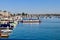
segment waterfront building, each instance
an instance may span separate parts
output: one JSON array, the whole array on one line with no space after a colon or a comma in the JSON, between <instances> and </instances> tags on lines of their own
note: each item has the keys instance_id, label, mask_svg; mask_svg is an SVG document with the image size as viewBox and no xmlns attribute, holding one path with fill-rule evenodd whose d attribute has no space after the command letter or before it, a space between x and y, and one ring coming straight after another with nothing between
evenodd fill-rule
<instances>
[{"instance_id":1,"label":"waterfront building","mask_svg":"<svg viewBox=\"0 0 60 40\"><path fill-rule=\"evenodd\" d=\"M1 16L6 17L10 17L11 16L10 12L4 11L0 11L0 17L3 17Z\"/></svg>"}]
</instances>

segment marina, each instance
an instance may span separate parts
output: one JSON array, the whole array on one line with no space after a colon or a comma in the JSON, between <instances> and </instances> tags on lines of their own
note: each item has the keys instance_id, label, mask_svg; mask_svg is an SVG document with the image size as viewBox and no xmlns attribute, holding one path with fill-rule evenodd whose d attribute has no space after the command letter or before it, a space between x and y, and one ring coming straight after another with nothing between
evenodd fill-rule
<instances>
[{"instance_id":1,"label":"marina","mask_svg":"<svg viewBox=\"0 0 60 40\"><path fill-rule=\"evenodd\" d=\"M11 15L8 15L8 16L4 15L5 17L2 16L0 19L0 37L1 39L40 39L41 38L41 39L47 39L47 38L44 38L48 36L50 39L54 39L56 37L56 39L60 39L60 38L59 38L60 36L55 36L59 34L60 35L58 32L56 32L56 31L59 31L60 29L59 29L60 27L59 26L60 26L60 19L59 16L47 16L47 15L44 15L44 16L43 15L38 16L37 14L36 15L35 14L34 15L33 14L31 15L31 14L28 14L28 15L17 15L16 13L15 15L12 16ZM54 36L52 35L55 34ZM51 34L49 35L49 34ZM49 14L50 15L50 14ZM55 15L55 14L54 15ZM10 17L9 16L10 16ZM3 17L3 18L2 17ZM52 26L53 25L53 26ZM58 29L57 28L58 28ZM55 32L54 31L55 31ZM53 32L54 32L54 33ZM55 33L56 33L56 34ZM50 36L51 35L51 36ZM42 37L42 38L41 38ZM58 38L57 38L58 37Z\"/></svg>"},{"instance_id":2,"label":"marina","mask_svg":"<svg viewBox=\"0 0 60 40\"><path fill-rule=\"evenodd\" d=\"M16 26L18 22L15 20L14 22L11 18L10 20L7 16L7 18L0 19L0 38L8 38L9 36L12 32L15 27L16 29Z\"/></svg>"},{"instance_id":3,"label":"marina","mask_svg":"<svg viewBox=\"0 0 60 40\"><path fill-rule=\"evenodd\" d=\"M0 40L60 40L60 0L0 0Z\"/></svg>"}]
</instances>

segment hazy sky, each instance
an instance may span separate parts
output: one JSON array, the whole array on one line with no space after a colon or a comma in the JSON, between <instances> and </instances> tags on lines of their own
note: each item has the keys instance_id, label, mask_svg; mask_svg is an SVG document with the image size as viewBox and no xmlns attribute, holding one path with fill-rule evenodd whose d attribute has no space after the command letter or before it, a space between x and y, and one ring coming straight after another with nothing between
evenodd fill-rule
<instances>
[{"instance_id":1,"label":"hazy sky","mask_svg":"<svg viewBox=\"0 0 60 40\"><path fill-rule=\"evenodd\" d=\"M39 13L37 14L42 13L60 13L60 0L0 0L0 10L5 10L15 13L19 13L17 12L23 13L21 12L30 13Z\"/></svg>"}]
</instances>

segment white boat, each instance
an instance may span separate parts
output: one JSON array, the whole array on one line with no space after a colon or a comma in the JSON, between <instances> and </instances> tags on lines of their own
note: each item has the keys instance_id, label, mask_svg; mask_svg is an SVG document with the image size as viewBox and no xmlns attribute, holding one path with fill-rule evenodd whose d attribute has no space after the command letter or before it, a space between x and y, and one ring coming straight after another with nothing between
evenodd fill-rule
<instances>
[{"instance_id":1,"label":"white boat","mask_svg":"<svg viewBox=\"0 0 60 40\"><path fill-rule=\"evenodd\" d=\"M22 20L23 23L40 23L42 21L38 20Z\"/></svg>"},{"instance_id":2,"label":"white boat","mask_svg":"<svg viewBox=\"0 0 60 40\"><path fill-rule=\"evenodd\" d=\"M10 23L11 26L14 26L14 29L18 23L19 22L14 21L14 23Z\"/></svg>"},{"instance_id":3,"label":"white boat","mask_svg":"<svg viewBox=\"0 0 60 40\"><path fill-rule=\"evenodd\" d=\"M0 30L3 32L8 32L8 33L12 32L12 30L8 30L4 29L6 30Z\"/></svg>"}]
</instances>

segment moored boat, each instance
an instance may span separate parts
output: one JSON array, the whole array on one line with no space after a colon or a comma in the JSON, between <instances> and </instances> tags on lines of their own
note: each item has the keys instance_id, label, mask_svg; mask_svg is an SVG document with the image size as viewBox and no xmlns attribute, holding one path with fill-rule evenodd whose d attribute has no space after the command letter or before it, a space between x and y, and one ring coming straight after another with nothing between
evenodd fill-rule
<instances>
[{"instance_id":1,"label":"moored boat","mask_svg":"<svg viewBox=\"0 0 60 40\"><path fill-rule=\"evenodd\" d=\"M11 33L12 31L13 30L5 29L0 31L4 32Z\"/></svg>"},{"instance_id":2,"label":"moored boat","mask_svg":"<svg viewBox=\"0 0 60 40\"><path fill-rule=\"evenodd\" d=\"M9 24L0 24L0 29L7 29L7 26L10 30L11 29L15 28Z\"/></svg>"},{"instance_id":3,"label":"moored boat","mask_svg":"<svg viewBox=\"0 0 60 40\"><path fill-rule=\"evenodd\" d=\"M23 20L20 22L25 23L40 23L42 21L38 20L33 19L35 20L29 19L31 20Z\"/></svg>"},{"instance_id":4,"label":"moored boat","mask_svg":"<svg viewBox=\"0 0 60 40\"><path fill-rule=\"evenodd\" d=\"M9 36L9 34L7 33L0 33L0 38L8 38Z\"/></svg>"}]
</instances>

